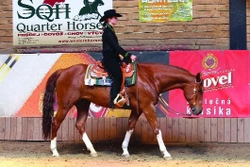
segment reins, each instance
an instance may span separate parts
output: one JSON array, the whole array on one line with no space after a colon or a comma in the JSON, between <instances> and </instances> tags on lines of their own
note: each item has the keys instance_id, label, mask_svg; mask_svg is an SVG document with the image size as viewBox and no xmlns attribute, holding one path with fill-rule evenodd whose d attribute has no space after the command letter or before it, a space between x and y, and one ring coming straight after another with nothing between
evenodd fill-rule
<instances>
[{"instance_id":1,"label":"reins","mask_svg":"<svg viewBox=\"0 0 250 167\"><path fill-rule=\"evenodd\" d=\"M158 98L160 102L164 105L165 108L166 106L167 111L173 113L174 114L186 116L191 116L191 113L188 113L178 112L171 108L168 104L163 98L161 95L161 93Z\"/></svg>"},{"instance_id":2,"label":"reins","mask_svg":"<svg viewBox=\"0 0 250 167\"><path fill-rule=\"evenodd\" d=\"M136 97L137 105L137 112L139 115L139 96L138 83L138 69L137 69L136 82L137 80L136 87L136 96L137 98ZM139 60L135 60L138 62L136 63L138 66L136 67L140 67L139 66Z\"/></svg>"}]
</instances>

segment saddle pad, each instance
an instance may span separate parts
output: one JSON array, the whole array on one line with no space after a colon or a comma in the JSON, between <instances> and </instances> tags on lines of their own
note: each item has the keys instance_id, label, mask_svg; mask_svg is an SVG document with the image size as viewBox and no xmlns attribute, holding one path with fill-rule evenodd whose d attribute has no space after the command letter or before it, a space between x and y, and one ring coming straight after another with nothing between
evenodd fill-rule
<instances>
[{"instance_id":1,"label":"saddle pad","mask_svg":"<svg viewBox=\"0 0 250 167\"><path fill-rule=\"evenodd\" d=\"M86 71L85 78L85 85L93 86L97 85L102 86L111 86L112 80L110 77L99 78L95 78L91 77L91 70L94 65L95 64L89 64ZM126 86L134 85L136 83L136 79L137 71L135 63L131 64L134 66L134 70L135 70L134 74L130 77L126 77L125 83L125 87Z\"/></svg>"}]
</instances>

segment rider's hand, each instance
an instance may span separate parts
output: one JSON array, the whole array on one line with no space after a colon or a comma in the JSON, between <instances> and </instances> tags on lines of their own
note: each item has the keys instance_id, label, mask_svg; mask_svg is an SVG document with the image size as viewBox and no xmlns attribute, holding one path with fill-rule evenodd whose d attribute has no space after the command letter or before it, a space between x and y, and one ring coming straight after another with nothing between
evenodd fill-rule
<instances>
[{"instance_id":1,"label":"rider's hand","mask_svg":"<svg viewBox=\"0 0 250 167\"><path fill-rule=\"evenodd\" d=\"M137 57L135 55L131 55L130 58L132 61L132 62L136 61Z\"/></svg>"}]
</instances>

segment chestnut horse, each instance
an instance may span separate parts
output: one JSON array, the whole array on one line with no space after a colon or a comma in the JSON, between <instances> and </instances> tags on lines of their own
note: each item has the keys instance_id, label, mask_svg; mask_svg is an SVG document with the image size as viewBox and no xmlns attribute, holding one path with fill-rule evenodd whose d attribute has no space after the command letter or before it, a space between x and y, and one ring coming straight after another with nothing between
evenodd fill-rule
<instances>
[{"instance_id":1,"label":"chestnut horse","mask_svg":"<svg viewBox=\"0 0 250 167\"><path fill-rule=\"evenodd\" d=\"M168 152L163 141L161 131L158 126L155 106L158 102L158 98L161 93L174 89L182 89L185 97L191 109L192 114L198 115L202 112L203 90L202 92L203 86L200 72L196 76L184 69L179 67L168 65L148 63L137 63L137 80L135 85L126 87L126 91L129 97L129 101L131 109L131 113L129 119L125 136L122 144L123 156L128 157L129 155L128 149L129 141L138 119L142 113L144 114L153 131L156 136L160 151L165 159L171 159L171 156ZM57 132L62 122L65 118L69 110L74 106L76 107L78 112L76 122L76 126L91 156L97 156L97 153L86 133L85 126L88 115L88 110L91 102L104 107L109 107L109 101L110 87L100 86L86 86L84 80L88 65L82 64L77 64L65 69L58 70L50 76L47 82L43 102L43 119L42 123L43 127L43 134L45 139L50 137L51 141L50 149L52 150L53 156L59 156L56 145L57 141ZM54 115L53 103L55 102L55 98L57 98L58 104L58 112Z\"/></svg>"}]
</instances>

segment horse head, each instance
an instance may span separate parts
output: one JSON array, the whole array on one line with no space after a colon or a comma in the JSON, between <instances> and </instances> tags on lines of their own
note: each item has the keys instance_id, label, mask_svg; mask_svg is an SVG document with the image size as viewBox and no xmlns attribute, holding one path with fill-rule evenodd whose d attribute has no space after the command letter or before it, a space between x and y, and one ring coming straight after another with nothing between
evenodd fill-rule
<instances>
[{"instance_id":1,"label":"horse head","mask_svg":"<svg viewBox=\"0 0 250 167\"><path fill-rule=\"evenodd\" d=\"M195 81L191 82L192 83L187 84L183 90L184 90L184 95L191 109L192 114L197 115L201 114L203 110L203 83L200 72L196 76L196 77Z\"/></svg>"}]
</instances>

